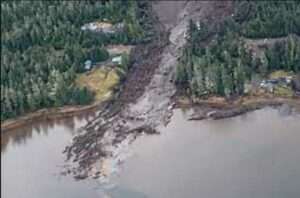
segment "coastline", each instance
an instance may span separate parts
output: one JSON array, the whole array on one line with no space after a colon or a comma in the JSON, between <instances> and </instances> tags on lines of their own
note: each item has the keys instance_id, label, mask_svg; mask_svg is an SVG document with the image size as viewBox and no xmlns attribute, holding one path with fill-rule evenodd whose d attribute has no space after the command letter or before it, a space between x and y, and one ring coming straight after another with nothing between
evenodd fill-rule
<instances>
[{"instance_id":1,"label":"coastline","mask_svg":"<svg viewBox=\"0 0 300 198\"><path fill-rule=\"evenodd\" d=\"M42 109L29 113L26 114L19 117L6 120L2 122L1 123L1 133L4 133L17 128L22 127L29 124L43 120L49 119L52 120L52 119L65 118L77 115L83 113L83 112L93 110L100 107L102 103L103 102L95 102L89 105L76 105L51 108L46 108Z\"/></svg>"},{"instance_id":2,"label":"coastline","mask_svg":"<svg viewBox=\"0 0 300 198\"><path fill-rule=\"evenodd\" d=\"M192 115L189 119L190 120L217 119L223 119L236 116L259 109L263 108L267 106L279 106L285 104L294 109L295 111L300 112L300 97L289 98L279 97L254 97L244 96L237 99L231 101L227 101L222 98L213 97L206 99L192 99L185 96L178 96L174 98L174 108L194 108L198 111ZM28 113L24 115L19 117L6 120L1 123L1 134L9 131L41 120L66 118L80 114L84 112L94 110L103 106L103 102L96 101L92 104L88 105L76 105L60 107L48 108L41 109L34 112Z\"/></svg>"},{"instance_id":3,"label":"coastline","mask_svg":"<svg viewBox=\"0 0 300 198\"><path fill-rule=\"evenodd\" d=\"M185 96L180 98L175 98L175 108L194 108L195 112L189 117L189 120L195 120L212 119L216 120L219 119L223 119L233 117L240 115L269 106L277 107L283 105L287 105L288 109L286 110L289 111L292 109L297 112L300 112L300 97L289 98L279 97L254 97L244 96L237 99L230 101L226 101L225 99L217 98L219 99L213 98L192 100Z\"/></svg>"}]
</instances>

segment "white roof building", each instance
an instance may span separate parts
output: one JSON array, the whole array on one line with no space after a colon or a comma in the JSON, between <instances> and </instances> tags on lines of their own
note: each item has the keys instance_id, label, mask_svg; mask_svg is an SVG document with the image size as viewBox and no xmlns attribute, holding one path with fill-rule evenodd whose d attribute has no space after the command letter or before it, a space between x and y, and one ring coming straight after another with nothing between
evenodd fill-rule
<instances>
[{"instance_id":1,"label":"white roof building","mask_svg":"<svg viewBox=\"0 0 300 198\"><path fill-rule=\"evenodd\" d=\"M116 64L121 65L122 63L122 56L118 56L113 58L112 57L112 62Z\"/></svg>"},{"instance_id":2,"label":"white roof building","mask_svg":"<svg viewBox=\"0 0 300 198\"><path fill-rule=\"evenodd\" d=\"M113 25L113 24L106 22L91 22L86 24L81 27L81 30L85 31L88 30L97 32L101 32L105 33L110 34L121 31L124 29L124 24L122 23L118 23Z\"/></svg>"},{"instance_id":3,"label":"white roof building","mask_svg":"<svg viewBox=\"0 0 300 198\"><path fill-rule=\"evenodd\" d=\"M90 60L86 60L84 64L85 66L84 65L85 70L90 70L92 66L92 61Z\"/></svg>"}]
</instances>

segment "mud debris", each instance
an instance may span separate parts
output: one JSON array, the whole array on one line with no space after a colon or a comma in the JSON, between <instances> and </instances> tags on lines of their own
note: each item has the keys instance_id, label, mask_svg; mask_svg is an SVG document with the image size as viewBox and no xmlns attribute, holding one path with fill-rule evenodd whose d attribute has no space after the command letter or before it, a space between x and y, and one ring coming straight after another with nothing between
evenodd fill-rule
<instances>
[{"instance_id":1,"label":"mud debris","mask_svg":"<svg viewBox=\"0 0 300 198\"><path fill-rule=\"evenodd\" d=\"M81 179L93 175L97 178L101 178L108 175L99 168L97 176L90 174L88 170L92 167L98 166L101 160L118 154L113 154L112 149L116 148L125 141L128 144L141 134L155 134L159 133L157 129L160 125L165 125L169 122L172 115L172 111L175 105L171 100L176 91L173 81L177 59L185 42L184 34L187 30L188 23L190 19L203 20L210 18L217 18L220 20L225 15L229 13L228 9L231 5L218 7L216 2L204 1L158 1L153 3L152 10L153 19L157 20L154 27L156 34L156 38L150 43L136 46L131 52L130 58L132 66L126 79L118 94L115 98L94 120L90 121L88 125L83 128L81 133L74 137L72 143L66 148L65 152L68 160L76 160L72 165L72 174L77 178ZM217 16L210 17L216 13ZM120 158L115 157L116 160Z\"/></svg>"}]
</instances>

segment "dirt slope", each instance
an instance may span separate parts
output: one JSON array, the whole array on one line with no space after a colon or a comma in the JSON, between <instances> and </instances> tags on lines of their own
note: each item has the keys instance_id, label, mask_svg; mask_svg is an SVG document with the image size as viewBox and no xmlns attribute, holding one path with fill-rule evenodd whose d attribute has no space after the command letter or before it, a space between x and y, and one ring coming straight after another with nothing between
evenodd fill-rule
<instances>
[{"instance_id":1,"label":"dirt slope","mask_svg":"<svg viewBox=\"0 0 300 198\"><path fill-rule=\"evenodd\" d=\"M83 131L74 138L72 143L66 150L68 158L73 160L71 172L78 178L83 178L89 176L99 176L110 175L106 164L112 164L111 161L120 161L120 152L116 152L120 145L129 144L140 132L155 133L163 125L167 123L172 114L172 107L171 98L175 92L175 88L172 80L177 62L177 58L185 42L184 34L187 30L187 26L190 19L197 20L210 20L214 22L218 22L226 15L231 14L231 1L153 1L153 10L159 21L157 24L158 34L165 35L169 35L168 38L161 36L149 46L144 48L139 48L141 56L146 60L137 59L131 75L128 79L120 96L120 101L126 101L128 102L119 109L112 106L107 112L102 112L99 118L89 123ZM132 101L127 99L133 97Z\"/></svg>"}]
</instances>

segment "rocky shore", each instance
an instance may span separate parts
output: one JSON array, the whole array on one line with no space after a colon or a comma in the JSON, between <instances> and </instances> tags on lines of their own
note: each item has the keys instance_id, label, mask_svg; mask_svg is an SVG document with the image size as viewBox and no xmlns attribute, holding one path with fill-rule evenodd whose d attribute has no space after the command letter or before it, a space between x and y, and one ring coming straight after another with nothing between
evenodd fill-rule
<instances>
[{"instance_id":1,"label":"rocky shore","mask_svg":"<svg viewBox=\"0 0 300 198\"><path fill-rule=\"evenodd\" d=\"M262 98L264 97L258 98L242 97L233 101L219 101L215 102L212 100L205 100L193 101L185 97L184 99L177 99L175 107L178 108L190 108L194 109L194 113L189 116L189 120L193 120L214 119L214 120L228 118L240 115L252 111L256 110L261 109L268 106L277 107L281 107L283 111L288 112L294 111L296 112L300 112L300 97L290 98L282 98L278 97L270 98Z\"/></svg>"}]
</instances>

